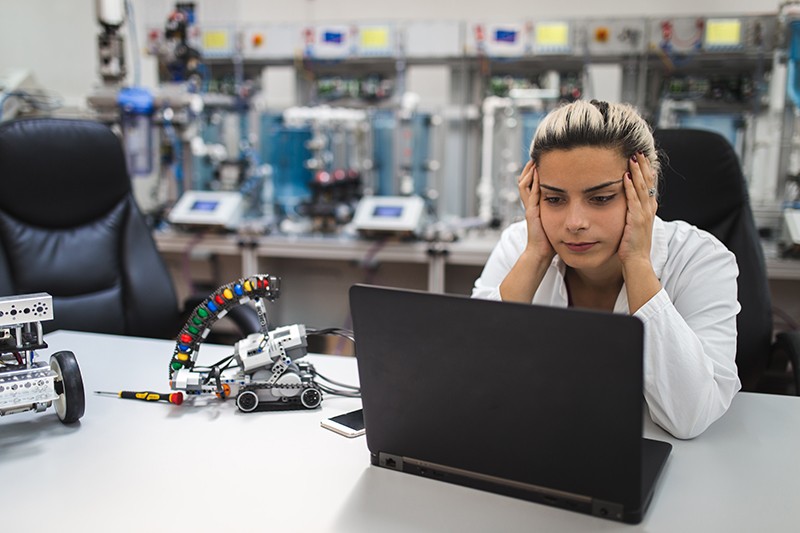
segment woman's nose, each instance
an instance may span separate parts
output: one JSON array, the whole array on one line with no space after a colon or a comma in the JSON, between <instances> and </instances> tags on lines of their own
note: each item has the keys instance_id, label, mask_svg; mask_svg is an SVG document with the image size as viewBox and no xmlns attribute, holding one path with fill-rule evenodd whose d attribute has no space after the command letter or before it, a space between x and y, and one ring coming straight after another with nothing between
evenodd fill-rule
<instances>
[{"instance_id":1,"label":"woman's nose","mask_svg":"<svg viewBox=\"0 0 800 533\"><path fill-rule=\"evenodd\" d=\"M584 209L579 202L573 202L567 206L567 214L565 224L568 231L575 233L584 230L588 227L588 220Z\"/></svg>"}]
</instances>

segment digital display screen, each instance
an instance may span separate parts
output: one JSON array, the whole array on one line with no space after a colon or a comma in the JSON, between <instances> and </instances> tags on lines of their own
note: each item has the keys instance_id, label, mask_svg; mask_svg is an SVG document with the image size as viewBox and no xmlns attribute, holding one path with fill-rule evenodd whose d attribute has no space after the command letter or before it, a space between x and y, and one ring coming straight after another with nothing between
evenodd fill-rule
<instances>
[{"instance_id":1,"label":"digital display screen","mask_svg":"<svg viewBox=\"0 0 800 533\"><path fill-rule=\"evenodd\" d=\"M569 27L567 23L557 22L551 23L542 23L536 26L536 32L535 41L538 46L547 47L565 47L569 45Z\"/></svg>"},{"instance_id":2,"label":"digital display screen","mask_svg":"<svg viewBox=\"0 0 800 533\"><path fill-rule=\"evenodd\" d=\"M513 30L500 29L495 31L495 41L500 42L508 43L512 44L516 42L517 32Z\"/></svg>"},{"instance_id":3,"label":"digital display screen","mask_svg":"<svg viewBox=\"0 0 800 533\"><path fill-rule=\"evenodd\" d=\"M365 27L360 29L360 44L363 50L382 50L389 46L390 42L390 31L388 27L376 26L378 27Z\"/></svg>"},{"instance_id":4,"label":"digital display screen","mask_svg":"<svg viewBox=\"0 0 800 533\"><path fill-rule=\"evenodd\" d=\"M205 51L219 51L226 50L230 47L229 38L229 32L224 30L210 30L205 32L202 37L203 41L203 47Z\"/></svg>"},{"instance_id":5,"label":"digital display screen","mask_svg":"<svg viewBox=\"0 0 800 533\"><path fill-rule=\"evenodd\" d=\"M739 46L741 43L741 21L738 19L708 19L706 23L706 32L705 41L707 46Z\"/></svg>"},{"instance_id":6,"label":"digital display screen","mask_svg":"<svg viewBox=\"0 0 800 533\"><path fill-rule=\"evenodd\" d=\"M191 207L191 211L195 211L210 212L214 211L219 205L219 201L211 200L198 200L193 203Z\"/></svg>"},{"instance_id":7,"label":"digital display screen","mask_svg":"<svg viewBox=\"0 0 800 533\"><path fill-rule=\"evenodd\" d=\"M338 44L342 44L344 40L344 35L342 32L334 31L325 31L322 36L322 41L326 43Z\"/></svg>"},{"instance_id":8,"label":"digital display screen","mask_svg":"<svg viewBox=\"0 0 800 533\"><path fill-rule=\"evenodd\" d=\"M395 206L379 205L374 208L373 215L374 217L391 218L398 218L402 216L403 210L403 206Z\"/></svg>"}]
</instances>

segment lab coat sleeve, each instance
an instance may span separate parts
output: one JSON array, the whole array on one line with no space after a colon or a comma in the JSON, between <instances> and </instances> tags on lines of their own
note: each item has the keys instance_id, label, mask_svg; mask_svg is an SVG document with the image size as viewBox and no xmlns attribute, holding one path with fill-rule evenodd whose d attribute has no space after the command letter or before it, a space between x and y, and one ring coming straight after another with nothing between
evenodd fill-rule
<instances>
[{"instance_id":1,"label":"lab coat sleeve","mask_svg":"<svg viewBox=\"0 0 800 533\"><path fill-rule=\"evenodd\" d=\"M676 437L684 439L696 437L727 411L735 394L741 387L735 362L736 346L736 316L740 309L737 297L737 283L738 269L734 255L720 244L707 242L681 261L669 267L671 280L662 279L663 289L634 314L645 323L644 389L645 398L653 420Z\"/></svg>"},{"instance_id":2,"label":"lab coat sleeve","mask_svg":"<svg viewBox=\"0 0 800 533\"><path fill-rule=\"evenodd\" d=\"M527 242L527 230L524 220L511 225L503 231L499 240L490 255L479 278L475 282L471 297L492 300L501 300L500 285L522 253Z\"/></svg>"}]
</instances>

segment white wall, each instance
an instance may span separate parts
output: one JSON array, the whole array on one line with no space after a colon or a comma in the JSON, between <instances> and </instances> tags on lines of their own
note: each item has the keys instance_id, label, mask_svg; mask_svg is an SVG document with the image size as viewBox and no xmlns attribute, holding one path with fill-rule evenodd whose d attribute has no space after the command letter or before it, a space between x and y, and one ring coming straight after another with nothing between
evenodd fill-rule
<instances>
[{"instance_id":1,"label":"white wall","mask_svg":"<svg viewBox=\"0 0 800 533\"><path fill-rule=\"evenodd\" d=\"M41 85L60 94L69 103L83 100L99 77L97 73L96 38L99 28L95 20L93 0L0 0L0 73L9 68L30 68Z\"/></svg>"},{"instance_id":2,"label":"white wall","mask_svg":"<svg viewBox=\"0 0 800 533\"><path fill-rule=\"evenodd\" d=\"M461 0L277 0L196 0L200 23L293 22L325 22L371 20L480 20L506 22L521 18L578 17L594 16L613 17L651 16L656 15L739 14L777 13L781 0L673 0L669 2L650 0L611 0L570 4L516 0L493 0L489 2L473 2ZM95 0L0 0L0 73L9 68L30 68L41 85L61 95L68 105L82 105L91 88L98 84L96 39L101 27L96 21ZM146 26L162 26L175 1L165 0L133 0L141 46ZM155 81L155 66L152 60L144 59L141 83L151 86ZM126 58L131 69L130 52Z\"/></svg>"}]
</instances>

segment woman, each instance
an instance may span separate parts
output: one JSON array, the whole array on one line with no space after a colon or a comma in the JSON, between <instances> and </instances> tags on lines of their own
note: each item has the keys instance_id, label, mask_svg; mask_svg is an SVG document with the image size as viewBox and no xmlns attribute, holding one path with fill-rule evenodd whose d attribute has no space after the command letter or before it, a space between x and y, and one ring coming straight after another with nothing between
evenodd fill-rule
<instances>
[{"instance_id":1,"label":"woman","mask_svg":"<svg viewBox=\"0 0 800 533\"><path fill-rule=\"evenodd\" d=\"M734 255L712 235L684 222L664 222L656 216L659 164L651 129L632 107L622 104L579 101L555 109L540 124L531 143L530 158L519 179L519 191L525 210L525 220L510 225L501 236L473 290L473 297L628 313L643 320L645 329L644 394L652 419L679 439L696 437L727 410L740 385L735 362L738 269Z\"/></svg>"}]
</instances>

